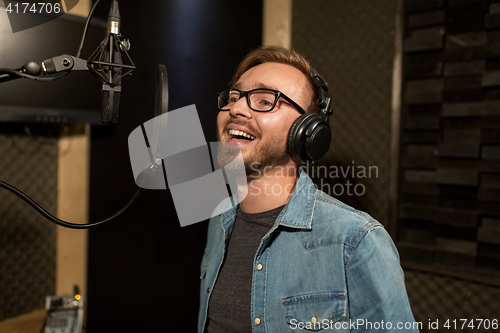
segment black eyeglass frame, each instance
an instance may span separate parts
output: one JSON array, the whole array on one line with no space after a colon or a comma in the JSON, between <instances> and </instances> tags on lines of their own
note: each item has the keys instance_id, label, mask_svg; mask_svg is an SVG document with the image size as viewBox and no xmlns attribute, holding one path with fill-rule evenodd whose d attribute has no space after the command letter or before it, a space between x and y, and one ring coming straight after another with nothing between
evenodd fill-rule
<instances>
[{"instance_id":1,"label":"black eyeglass frame","mask_svg":"<svg viewBox=\"0 0 500 333\"><path fill-rule=\"evenodd\" d=\"M272 89L264 88L258 88L247 91L243 91L235 88L233 89L228 89L223 91L218 94L218 100L220 99L222 94L226 91L230 92L233 91L238 91L240 95L238 99L239 101L242 97L246 97L247 104L251 110L258 112L268 112L272 111L275 107L279 98L282 97L288 102L302 114L306 113L302 107L295 102L290 98L280 91ZM265 111L252 108L249 97L250 94L256 91L269 91L275 93L275 99L273 104L270 109ZM219 111L229 111L231 108L225 109L218 107Z\"/></svg>"}]
</instances>

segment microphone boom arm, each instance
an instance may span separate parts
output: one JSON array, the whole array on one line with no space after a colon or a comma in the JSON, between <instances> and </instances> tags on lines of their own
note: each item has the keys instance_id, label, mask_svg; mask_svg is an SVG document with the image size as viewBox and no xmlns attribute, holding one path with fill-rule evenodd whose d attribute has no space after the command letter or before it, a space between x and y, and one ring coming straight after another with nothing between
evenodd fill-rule
<instances>
[{"instance_id":1,"label":"microphone boom arm","mask_svg":"<svg viewBox=\"0 0 500 333\"><path fill-rule=\"evenodd\" d=\"M45 74L52 74L64 71L79 70L88 70L87 61L83 59L77 58L71 55L63 54L64 55L54 57L50 59L45 60L41 63Z\"/></svg>"},{"instance_id":2,"label":"microphone boom arm","mask_svg":"<svg viewBox=\"0 0 500 333\"><path fill-rule=\"evenodd\" d=\"M87 61L64 53L63 55L57 56L44 60L39 63L34 61L28 61L24 66L19 69L0 69L0 83L21 78L26 78L41 81L51 81L66 75L72 70L76 70L80 71L85 70L89 70ZM52 74L60 73L64 71L63 75L55 76L49 76ZM49 75L46 78L45 75Z\"/></svg>"}]
</instances>

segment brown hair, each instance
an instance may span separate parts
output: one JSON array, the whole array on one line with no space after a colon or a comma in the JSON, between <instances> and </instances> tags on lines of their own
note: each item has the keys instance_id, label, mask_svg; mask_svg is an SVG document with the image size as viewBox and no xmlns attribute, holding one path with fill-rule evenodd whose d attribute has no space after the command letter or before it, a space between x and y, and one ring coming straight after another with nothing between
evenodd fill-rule
<instances>
[{"instance_id":1,"label":"brown hair","mask_svg":"<svg viewBox=\"0 0 500 333\"><path fill-rule=\"evenodd\" d=\"M243 74L244 73L251 68L264 63L271 62L280 63L290 65L296 68L300 71L307 77L309 82L308 89L311 97L310 104L304 109L309 112L319 113L319 109L314 102L318 99L318 93L313 81L309 62L301 55L294 50L276 46L268 46L266 47L262 47L255 49L246 55L244 59L239 64L231 82L231 86L234 86Z\"/></svg>"}]
</instances>

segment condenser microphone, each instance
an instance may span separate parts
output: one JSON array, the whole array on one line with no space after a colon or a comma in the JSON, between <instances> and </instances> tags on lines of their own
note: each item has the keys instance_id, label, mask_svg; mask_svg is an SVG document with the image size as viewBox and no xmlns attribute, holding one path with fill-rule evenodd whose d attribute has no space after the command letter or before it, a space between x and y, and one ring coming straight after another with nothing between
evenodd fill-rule
<instances>
[{"instance_id":1,"label":"condenser microphone","mask_svg":"<svg viewBox=\"0 0 500 333\"><path fill-rule=\"evenodd\" d=\"M119 113L118 109L119 105L121 90L121 81L130 75L135 67L127 51L131 48L129 40L123 37L120 32L121 19L117 0L113 0L108 17L108 35L101 43L97 50L91 56L88 61L89 68L103 83L101 95L101 109L102 113L101 120L102 123L118 123L118 117Z\"/></svg>"},{"instance_id":2,"label":"condenser microphone","mask_svg":"<svg viewBox=\"0 0 500 333\"><path fill-rule=\"evenodd\" d=\"M120 98L121 88L121 84L112 87L111 85L103 84L101 95L101 123L118 123L119 108L118 109Z\"/></svg>"},{"instance_id":3,"label":"condenser microphone","mask_svg":"<svg viewBox=\"0 0 500 333\"><path fill-rule=\"evenodd\" d=\"M103 83L101 95L101 123L117 123L118 121L119 110L118 109L121 91L121 72L120 68L108 66L104 66L104 74L108 77L108 81ZM108 37L111 42L111 35L120 35L120 28L121 20L117 1L113 1L110 10L108 17ZM108 49L105 53L105 59L108 59L110 63L116 63L121 64L121 57L119 52L110 44ZM116 82L106 83L111 81L113 77L116 77Z\"/></svg>"}]
</instances>

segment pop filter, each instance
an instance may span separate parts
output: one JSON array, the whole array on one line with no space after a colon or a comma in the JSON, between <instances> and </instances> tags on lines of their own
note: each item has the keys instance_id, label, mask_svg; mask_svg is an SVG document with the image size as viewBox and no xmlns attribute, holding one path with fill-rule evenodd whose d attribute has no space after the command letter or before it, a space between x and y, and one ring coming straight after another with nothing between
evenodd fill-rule
<instances>
[{"instance_id":1,"label":"pop filter","mask_svg":"<svg viewBox=\"0 0 500 333\"><path fill-rule=\"evenodd\" d=\"M168 112L168 100L169 96L168 91L168 85L167 70L165 65L159 64L156 68L155 72L154 93L154 115L155 117Z\"/></svg>"},{"instance_id":2,"label":"pop filter","mask_svg":"<svg viewBox=\"0 0 500 333\"><path fill-rule=\"evenodd\" d=\"M162 159L161 155L163 151L163 145L166 138L167 117L162 117L160 116L168 112L168 102L169 98L167 70L165 64L160 64L156 67L153 96L154 117L155 120L153 126L153 137L149 140L153 158L155 162L159 159Z\"/></svg>"}]
</instances>

